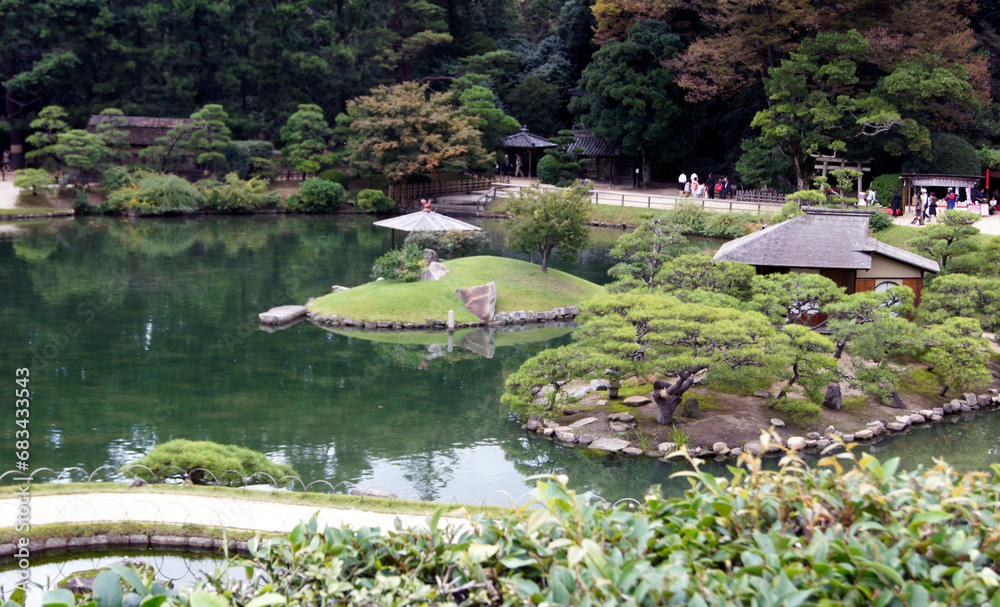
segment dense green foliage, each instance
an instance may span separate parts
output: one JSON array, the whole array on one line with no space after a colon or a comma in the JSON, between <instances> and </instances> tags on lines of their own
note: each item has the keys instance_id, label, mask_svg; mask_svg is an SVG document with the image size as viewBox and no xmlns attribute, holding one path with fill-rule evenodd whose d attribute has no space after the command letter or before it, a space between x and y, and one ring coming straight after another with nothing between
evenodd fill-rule
<instances>
[{"instance_id":1,"label":"dense green foliage","mask_svg":"<svg viewBox=\"0 0 1000 607\"><path fill-rule=\"evenodd\" d=\"M410 244L389 251L376 259L372 267L371 274L372 278L379 278L399 280L405 282L413 282L419 280L422 272L427 267L427 263L423 256L421 249L414 245Z\"/></svg>"},{"instance_id":2,"label":"dense green foliage","mask_svg":"<svg viewBox=\"0 0 1000 607\"><path fill-rule=\"evenodd\" d=\"M329 212L339 210L347 195L345 189L341 184L316 177L308 179L301 183L299 193L287 200L287 206L290 210L304 212Z\"/></svg>"},{"instance_id":3,"label":"dense green foliage","mask_svg":"<svg viewBox=\"0 0 1000 607\"><path fill-rule=\"evenodd\" d=\"M144 173L139 175L133 185L123 187L108 194L106 201L98 207L98 212L113 213L117 212L142 215L154 215L192 212L200 208L204 203L204 197L195 186L186 180L175 175L155 173Z\"/></svg>"},{"instance_id":4,"label":"dense green foliage","mask_svg":"<svg viewBox=\"0 0 1000 607\"><path fill-rule=\"evenodd\" d=\"M586 186L578 182L571 187L554 190L543 190L536 185L518 191L518 197L509 202L508 209L511 224L508 230L508 244L514 249L533 255L539 253L542 272L547 271L552 250L558 250L561 256L572 258L585 246L588 236L586 226L588 218L587 207L591 200Z\"/></svg>"},{"instance_id":5,"label":"dense green foliage","mask_svg":"<svg viewBox=\"0 0 1000 607\"><path fill-rule=\"evenodd\" d=\"M213 179L203 180L196 185L205 198L207 207L211 209L222 211L250 211L265 208L276 208L280 202L280 196L275 192L269 192L267 182L257 178L246 180L240 178L236 172L227 174L221 182Z\"/></svg>"},{"instance_id":6,"label":"dense green foliage","mask_svg":"<svg viewBox=\"0 0 1000 607\"><path fill-rule=\"evenodd\" d=\"M264 483L278 485L285 476L293 476L297 473L289 466L272 462L263 454L235 445L221 445L213 442L176 439L156 446L145 456L123 467L123 472L149 481L160 482L169 479L185 478L196 484L221 484L229 486Z\"/></svg>"},{"instance_id":7,"label":"dense green foliage","mask_svg":"<svg viewBox=\"0 0 1000 607\"><path fill-rule=\"evenodd\" d=\"M229 172L235 172L240 179L247 180L253 177L268 176L268 170L271 166L274 150L274 145L268 141L251 140L253 141L233 141L224 151L226 167Z\"/></svg>"},{"instance_id":8,"label":"dense green foliage","mask_svg":"<svg viewBox=\"0 0 1000 607\"><path fill-rule=\"evenodd\" d=\"M424 529L322 528L315 519L301 523L285 538L254 543L247 563L249 580L219 573L180 591L151 586L129 571L115 566L112 584L98 583L87 607L112 606L121 594L117 574L141 597L162 594L155 604L207 607L214 605L478 605L805 605L858 607L872 605L985 605L1000 600L1000 579L992 567L1000 558L994 497L1000 489L1000 469L961 475L942 462L930 469L902 471L896 458L883 463L871 456L846 453L809 466L790 453L779 470L765 470L760 460L743 455L731 478L717 478L697 468L683 473L692 484L685 496L666 499L654 487L641 505L622 504L614 507L567 489L565 476L540 480L529 501L513 515L497 519L474 517L464 529L455 526L440 512L429 518ZM46 605L71 607L76 602L68 591L51 591L42 599Z\"/></svg>"},{"instance_id":9,"label":"dense green foliage","mask_svg":"<svg viewBox=\"0 0 1000 607\"><path fill-rule=\"evenodd\" d=\"M105 116L91 133L103 142L109 162L119 162L125 149L121 116L200 117L199 133L182 142L180 129L146 156L160 170L183 164L167 157L178 151L219 176L234 169L244 180L253 176L226 151L225 139L276 141L291 165L314 174L359 152L352 162L365 163L381 151L376 143L399 144L388 129L352 133L360 100L401 85L426 89L419 107L380 102L377 115L390 118L402 109L415 117L444 116L443 108L469 120L467 128L435 120L432 128L416 127L433 161L422 171L491 170L494 142L520 124L545 137L578 123L638 160L644 182L673 180L679 171L738 175L744 185L793 189L807 180L815 154L837 154L851 160L873 158L876 173L895 173L907 162L960 161L963 173L975 173L965 155L939 154L930 132L960 136L987 154L1000 140L990 93L1000 82L994 62L1000 45L989 33L1000 25L1000 13L989 3L969 7L960 0L944 0L932 5L915 0L872 6L853 0L829 7L805 3L784 3L760 12L754 5L695 0L686 4L576 0L565 1L459 0L446 6L423 0L354 4L324 0L301 3L256 3L245 0L119 2L38 0L10 2L2 8L5 113L3 145L13 148L13 168L22 168L21 143L34 163L57 162L50 148L62 132L79 131L92 113ZM948 35L925 36L928 22ZM88 147L81 132L76 132L72 147ZM60 117L44 111L55 104L67 108ZM322 123L336 118L339 127L332 132Z\"/></svg>"},{"instance_id":10,"label":"dense green foliage","mask_svg":"<svg viewBox=\"0 0 1000 607\"><path fill-rule=\"evenodd\" d=\"M46 191L56 184L56 179L44 169L20 169L15 172L14 186L22 191L30 190L32 195L37 195Z\"/></svg>"},{"instance_id":11,"label":"dense green foliage","mask_svg":"<svg viewBox=\"0 0 1000 607\"><path fill-rule=\"evenodd\" d=\"M489 241L484 231L462 230L454 230L452 231L415 231L408 234L404 242L407 245L413 245L421 249L432 249L437 252L440 257L445 259L463 257L480 254L487 248Z\"/></svg>"},{"instance_id":12,"label":"dense green foliage","mask_svg":"<svg viewBox=\"0 0 1000 607\"><path fill-rule=\"evenodd\" d=\"M380 190L370 189L366 189L359 192L356 198L355 205L358 210L368 213L374 212L381 213L387 212L396 208L397 203L386 195Z\"/></svg>"}]
</instances>

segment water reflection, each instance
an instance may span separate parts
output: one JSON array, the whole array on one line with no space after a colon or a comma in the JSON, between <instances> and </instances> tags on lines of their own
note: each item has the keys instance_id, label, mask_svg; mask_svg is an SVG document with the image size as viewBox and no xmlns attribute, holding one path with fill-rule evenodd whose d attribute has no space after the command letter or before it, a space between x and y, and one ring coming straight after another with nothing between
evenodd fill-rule
<instances>
[{"instance_id":1,"label":"water reflection","mask_svg":"<svg viewBox=\"0 0 1000 607\"><path fill-rule=\"evenodd\" d=\"M684 465L595 455L525 434L500 401L505 377L544 348L567 343L566 327L536 328L521 335L496 331L468 340L457 334L450 354L445 342L399 342L402 334L350 333L301 323L271 334L258 329L257 314L273 305L302 302L338 284L352 286L366 282L373 259L390 248L389 234L372 227L370 218L263 216L133 220L104 218L75 220L52 228L30 228L15 241L0 241L0 373L30 365L32 376L32 466L60 468L126 464L158 443L178 437L242 445L294 465L304 479L377 486L437 500L506 502L505 494L521 495L533 484L526 478L543 473L568 473L575 488L594 491L609 499L639 498L650 484L663 484L676 493L688 484L669 475ZM997 448L997 416L932 431L916 440L902 438L875 449L897 449L908 465L944 453L959 466L980 467L992 461ZM603 283L615 234L604 230L603 239L572 265L556 260L555 266ZM501 223L483 222L491 239L500 244ZM13 424L0 425L0 440L13 443Z\"/></svg>"}]
</instances>

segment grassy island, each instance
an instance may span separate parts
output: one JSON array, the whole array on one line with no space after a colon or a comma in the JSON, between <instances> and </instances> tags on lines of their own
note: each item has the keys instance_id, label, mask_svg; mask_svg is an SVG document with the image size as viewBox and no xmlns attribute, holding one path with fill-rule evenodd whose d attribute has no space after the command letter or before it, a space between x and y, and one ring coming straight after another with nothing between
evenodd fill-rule
<instances>
[{"instance_id":1,"label":"grassy island","mask_svg":"<svg viewBox=\"0 0 1000 607\"><path fill-rule=\"evenodd\" d=\"M479 320L467 311L455 290L495 281L497 286L496 311L534 310L538 311L549 310L555 307L575 305L605 292L602 286L551 268L544 274L539 265L512 259L490 256L473 256L445 262L451 273L436 281L421 281L408 283L392 280L372 282L347 290L317 298L307 305L311 312L326 316L345 316L358 320L377 320L405 322L423 322L428 318L446 318L449 310L454 310L456 322L474 322Z\"/></svg>"}]
</instances>

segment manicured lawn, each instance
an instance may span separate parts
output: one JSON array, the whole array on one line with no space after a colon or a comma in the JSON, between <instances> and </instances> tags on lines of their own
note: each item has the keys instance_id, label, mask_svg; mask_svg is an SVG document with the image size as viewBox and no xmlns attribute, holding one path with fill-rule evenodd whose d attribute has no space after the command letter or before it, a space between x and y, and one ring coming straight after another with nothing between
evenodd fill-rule
<instances>
[{"instance_id":1,"label":"manicured lawn","mask_svg":"<svg viewBox=\"0 0 1000 607\"><path fill-rule=\"evenodd\" d=\"M425 322L427 318L446 319L449 310L454 310L456 322L472 322L479 320L467 311L454 290L484 284L492 280L497 284L497 311L535 310L542 311L561 306L576 305L603 292L603 287L554 269L542 273L539 265L516 260L489 256L475 256L444 262L451 272L438 281L420 281L409 283L388 280L368 283L349 290L324 296L308 304L311 311L319 314L345 316L358 320L380 320L406 322Z\"/></svg>"},{"instance_id":2,"label":"manicured lawn","mask_svg":"<svg viewBox=\"0 0 1000 607\"><path fill-rule=\"evenodd\" d=\"M913 252L916 252L910 242L920 236L922 228L911 226L906 226L894 225L872 234L878 240L887 244ZM985 248L994 236L983 234L977 234L972 236L972 240L981 248Z\"/></svg>"}]
</instances>

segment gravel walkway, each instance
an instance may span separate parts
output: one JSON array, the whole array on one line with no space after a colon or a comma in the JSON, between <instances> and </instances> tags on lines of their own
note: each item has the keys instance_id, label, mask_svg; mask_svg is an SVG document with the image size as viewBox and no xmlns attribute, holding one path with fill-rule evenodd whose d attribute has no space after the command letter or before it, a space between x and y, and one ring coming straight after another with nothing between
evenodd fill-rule
<instances>
[{"instance_id":1,"label":"gravel walkway","mask_svg":"<svg viewBox=\"0 0 1000 607\"><path fill-rule=\"evenodd\" d=\"M426 527L425 515L398 515L352 510L263 502L230 498L148 493L83 493L80 494L30 496L30 524L74 523L132 521L172 524L189 524L280 533L290 532L299 522L316 515L321 525L359 527L377 527L385 531L393 529L397 518L405 528ZM0 499L0 527L14 527L19 507L18 498ZM469 522L460 518L442 518L443 523L466 528Z\"/></svg>"}]
</instances>

